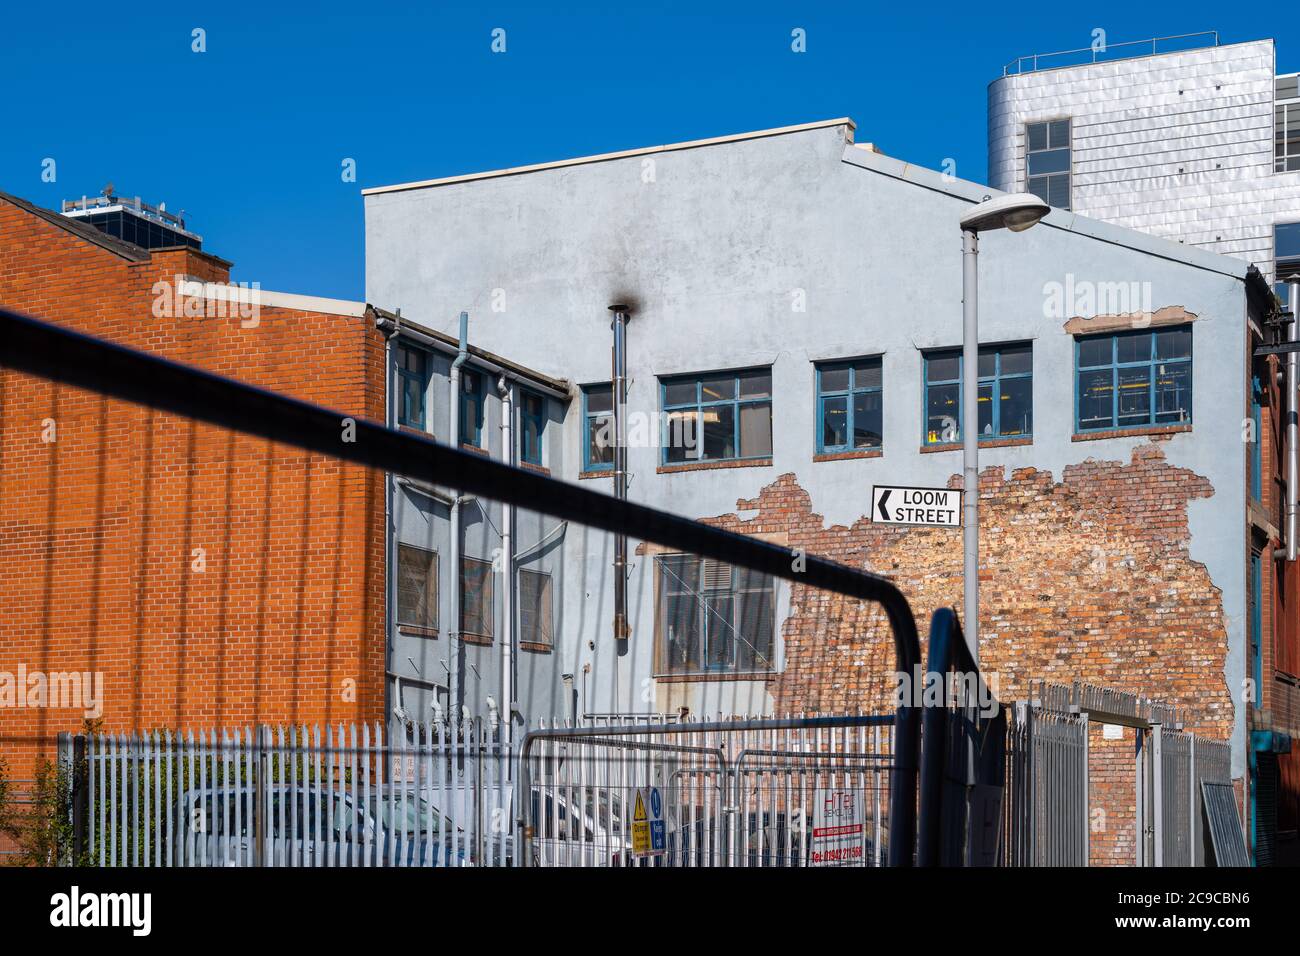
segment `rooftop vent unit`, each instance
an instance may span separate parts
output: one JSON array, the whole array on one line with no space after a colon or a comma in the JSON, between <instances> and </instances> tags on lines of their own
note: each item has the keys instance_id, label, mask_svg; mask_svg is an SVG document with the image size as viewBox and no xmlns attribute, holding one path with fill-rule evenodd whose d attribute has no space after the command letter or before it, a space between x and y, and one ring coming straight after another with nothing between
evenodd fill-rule
<instances>
[{"instance_id":1,"label":"rooftop vent unit","mask_svg":"<svg viewBox=\"0 0 1300 956\"><path fill-rule=\"evenodd\" d=\"M164 203L153 206L141 201L140 197L128 198L116 195L110 183L99 196L63 201L62 212L65 217L83 220L108 235L146 249L186 246L201 250L202 237L186 229L182 213L178 215L167 211Z\"/></svg>"}]
</instances>

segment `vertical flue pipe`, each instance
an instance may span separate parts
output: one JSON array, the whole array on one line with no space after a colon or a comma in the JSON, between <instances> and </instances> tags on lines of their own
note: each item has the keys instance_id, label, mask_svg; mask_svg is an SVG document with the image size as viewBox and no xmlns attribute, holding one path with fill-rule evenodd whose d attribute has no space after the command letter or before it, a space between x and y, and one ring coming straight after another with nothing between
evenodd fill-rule
<instances>
[{"instance_id":1,"label":"vertical flue pipe","mask_svg":"<svg viewBox=\"0 0 1300 956\"><path fill-rule=\"evenodd\" d=\"M614 304L608 307L613 314L612 384L615 440L614 457L614 494L620 501L627 498L627 471L626 416L627 389L626 330L629 308L623 304ZM615 537L614 578L614 610L613 631L616 640L625 641L629 636L627 617L627 536L619 532Z\"/></svg>"},{"instance_id":2,"label":"vertical flue pipe","mask_svg":"<svg viewBox=\"0 0 1300 956\"><path fill-rule=\"evenodd\" d=\"M500 688L505 720L505 735L507 743L513 742L513 720L516 709L514 677L517 636L515 625L514 596L515 590L514 549L513 545L515 509L513 505L503 504L501 539L502 545L501 569L504 585L502 591L503 632ZM513 384L505 375L500 375L497 386L501 401L502 462L510 466L515 466L514 417Z\"/></svg>"}]
</instances>

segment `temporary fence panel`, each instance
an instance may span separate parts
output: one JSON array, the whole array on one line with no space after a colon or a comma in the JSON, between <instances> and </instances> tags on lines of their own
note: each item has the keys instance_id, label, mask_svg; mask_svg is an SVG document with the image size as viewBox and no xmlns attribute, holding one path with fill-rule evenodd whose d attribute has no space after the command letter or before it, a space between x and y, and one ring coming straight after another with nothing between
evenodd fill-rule
<instances>
[{"instance_id":1,"label":"temporary fence panel","mask_svg":"<svg viewBox=\"0 0 1300 956\"><path fill-rule=\"evenodd\" d=\"M530 734L521 756L520 783L533 795L523 806L524 866L877 866L888 862L890 784L894 766L892 743L895 717L891 716L730 720L600 728L548 728Z\"/></svg>"}]
</instances>

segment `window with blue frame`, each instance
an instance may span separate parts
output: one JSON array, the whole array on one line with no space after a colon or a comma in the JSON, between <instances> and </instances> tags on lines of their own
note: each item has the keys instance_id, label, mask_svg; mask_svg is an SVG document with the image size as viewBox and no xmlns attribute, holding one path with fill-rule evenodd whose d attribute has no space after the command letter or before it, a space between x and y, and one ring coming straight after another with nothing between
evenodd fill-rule
<instances>
[{"instance_id":1,"label":"window with blue frame","mask_svg":"<svg viewBox=\"0 0 1300 956\"><path fill-rule=\"evenodd\" d=\"M583 451L583 471L609 471L613 469L614 449L612 385L607 383L584 386L582 390L584 430Z\"/></svg>"},{"instance_id":2,"label":"window with blue frame","mask_svg":"<svg viewBox=\"0 0 1300 956\"><path fill-rule=\"evenodd\" d=\"M398 378L398 421L400 425L423 429L425 425L425 396L427 388L427 354L422 350L399 344L396 358Z\"/></svg>"},{"instance_id":3,"label":"window with blue frame","mask_svg":"<svg viewBox=\"0 0 1300 956\"><path fill-rule=\"evenodd\" d=\"M1029 342L992 346L980 346L978 353L978 433L981 440L1032 437L1032 346ZM924 352L925 431L923 437L926 445L953 443L961 440L963 368L961 349Z\"/></svg>"},{"instance_id":4,"label":"window with blue frame","mask_svg":"<svg viewBox=\"0 0 1300 956\"><path fill-rule=\"evenodd\" d=\"M856 360L821 363L816 366L818 422L817 443L818 454L882 448L882 362L880 356Z\"/></svg>"},{"instance_id":5,"label":"window with blue frame","mask_svg":"<svg viewBox=\"0 0 1300 956\"><path fill-rule=\"evenodd\" d=\"M666 464L702 461L761 459L770 457L772 452L772 402L770 369L754 369L737 372L711 373L700 376L679 376L661 380L662 407L665 413L662 458Z\"/></svg>"},{"instance_id":6,"label":"window with blue frame","mask_svg":"<svg viewBox=\"0 0 1300 956\"><path fill-rule=\"evenodd\" d=\"M1081 337L1076 340L1076 427L1079 432L1171 425L1190 424L1192 419L1192 335L1190 325L1166 329L1125 331L1120 333Z\"/></svg>"},{"instance_id":7,"label":"window with blue frame","mask_svg":"<svg viewBox=\"0 0 1300 956\"><path fill-rule=\"evenodd\" d=\"M543 465L543 436L547 418L546 399L539 394L526 390L522 390L520 404L520 458L524 462L539 466Z\"/></svg>"},{"instance_id":8,"label":"window with blue frame","mask_svg":"<svg viewBox=\"0 0 1300 956\"><path fill-rule=\"evenodd\" d=\"M482 448L484 444L484 377L477 371L461 368L460 424L460 439L462 443Z\"/></svg>"}]
</instances>

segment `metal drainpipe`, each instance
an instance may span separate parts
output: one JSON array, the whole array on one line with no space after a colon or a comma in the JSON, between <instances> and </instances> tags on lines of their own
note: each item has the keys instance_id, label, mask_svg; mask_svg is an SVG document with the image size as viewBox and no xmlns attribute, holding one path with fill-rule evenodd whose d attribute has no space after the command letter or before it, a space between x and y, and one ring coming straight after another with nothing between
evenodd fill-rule
<instances>
[{"instance_id":1,"label":"metal drainpipe","mask_svg":"<svg viewBox=\"0 0 1300 956\"><path fill-rule=\"evenodd\" d=\"M391 656L395 649L395 637L394 633L397 544L394 525L395 477L391 472L385 472L385 514L384 518L385 538L385 634L386 656L391 662ZM397 309L392 329L385 334L385 356L386 382L384 395L385 403L385 426L390 429L396 428L396 408L400 393L396 386L397 374L394 351L394 342L399 338L401 331L401 313ZM385 718L393 712L394 704L389 696L389 687L385 681ZM400 680L395 689L397 698L396 708L402 708Z\"/></svg>"},{"instance_id":2,"label":"metal drainpipe","mask_svg":"<svg viewBox=\"0 0 1300 956\"><path fill-rule=\"evenodd\" d=\"M514 597L515 582L513 540L515 507L506 503L503 507L502 526L502 572L504 580L502 604L505 639L502 643L501 699L505 712L505 735L508 744L513 742L513 722L516 709L514 673L517 635L515 626ZM502 462L510 466L515 464L513 433L514 410L513 384L504 373L499 377L497 386L501 401Z\"/></svg>"},{"instance_id":3,"label":"metal drainpipe","mask_svg":"<svg viewBox=\"0 0 1300 956\"><path fill-rule=\"evenodd\" d=\"M1298 549L1297 532L1300 521L1300 452L1298 418L1300 411L1300 401L1297 397L1298 373L1300 366L1300 355L1293 351L1287 354L1286 388L1287 392L1287 481L1286 552L1287 560L1294 562L1297 558ZM1300 340L1300 280L1294 280L1288 283L1292 320L1288 329L1288 341L1294 344ZM1256 436L1256 441L1261 440L1263 436Z\"/></svg>"},{"instance_id":4,"label":"metal drainpipe","mask_svg":"<svg viewBox=\"0 0 1300 956\"><path fill-rule=\"evenodd\" d=\"M463 692L458 661L461 650L460 631L461 602L460 587L461 543L460 510L462 498L459 489L453 489L454 497L449 511L450 525L450 558L452 609L449 647L450 651L448 663L453 699L449 700L449 712L459 716L463 703ZM468 358L468 313L463 310L460 314L458 351L450 369L450 446L456 450L460 447L460 419L461 367Z\"/></svg>"},{"instance_id":5,"label":"metal drainpipe","mask_svg":"<svg viewBox=\"0 0 1300 956\"><path fill-rule=\"evenodd\" d=\"M613 405L615 438L614 461L614 491L616 499L627 500L626 421L627 384L626 379L626 328L628 316L628 305L614 304L608 307L613 314L612 326L613 334L612 365ZM626 641L629 636L627 617L627 536L620 533L615 535L614 580L614 612L613 629L615 641Z\"/></svg>"}]
</instances>

